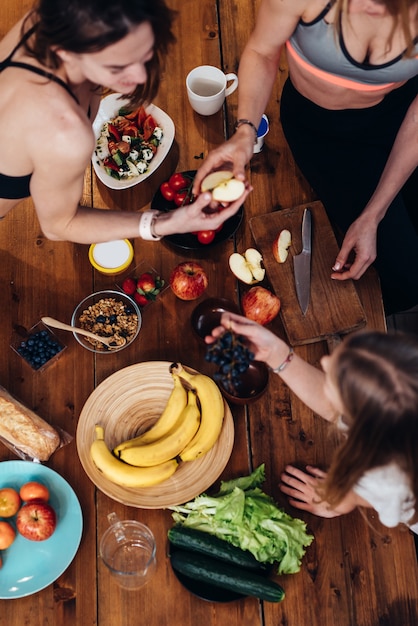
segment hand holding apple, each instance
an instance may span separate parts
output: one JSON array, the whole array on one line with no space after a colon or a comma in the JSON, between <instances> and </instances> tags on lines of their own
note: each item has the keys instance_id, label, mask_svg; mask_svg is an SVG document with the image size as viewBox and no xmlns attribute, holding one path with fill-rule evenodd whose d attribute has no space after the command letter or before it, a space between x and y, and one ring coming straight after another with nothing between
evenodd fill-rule
<instances>
[{"instance_id":1,"label":"hand holding apple","mask_svg":"<svg viewBox=\"0 0 418 626\"><path fill-rule=\"evenodd\" d=\"M244 315L248 318L264 326L272 321L279 313L281 305L280 299L274 294L266 288L259 286L253 286L243 296L241 300L241 305Z\"/></svg>"},{"instance_id":2,"label":"hand holding apple","mask_svg":"<svg viewBox=\"0 0 418 626\"><path fill-rule=\"evenodd\" d=\"M201 184L201 192L211 191L213 200L222 203L229 203L238 200L243 194L245 190L245 186L244 182L234 178L232 172L228 170L218 170L207 175L203 180Z\"/></svg>"},{"instance_id":3,"label":"hand holding apple","mask_svg":"<svg viewBox=\"0 0 418 626\"><path fill-rule=\"evenodd\" d=\"M206 272L200 264L194 261L186 261L179 264L172 270L169 281L171 289L179 299L186 300L192 300L196 299L202 295L208 286L208 280Z\"/></svg>"}]
</instances>

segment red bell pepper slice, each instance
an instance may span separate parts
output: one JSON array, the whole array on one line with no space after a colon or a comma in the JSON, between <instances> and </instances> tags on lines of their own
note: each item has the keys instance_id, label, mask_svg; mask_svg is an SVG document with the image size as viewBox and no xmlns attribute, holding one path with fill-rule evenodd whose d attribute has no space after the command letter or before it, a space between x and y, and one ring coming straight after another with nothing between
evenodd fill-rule
<instances>
[{"instance_id":1,"label":"red bell pepper slice","mask_svg":"<svg viewBox=\"0 0 418 626\"><path fill-rule=\"evenodd\" d=\"M108 124L108 131L111 136L113 136L115 141L117 142L121 140L121 136L118 130L113 124L109 123Z\"/></svg>"}]
</instances>

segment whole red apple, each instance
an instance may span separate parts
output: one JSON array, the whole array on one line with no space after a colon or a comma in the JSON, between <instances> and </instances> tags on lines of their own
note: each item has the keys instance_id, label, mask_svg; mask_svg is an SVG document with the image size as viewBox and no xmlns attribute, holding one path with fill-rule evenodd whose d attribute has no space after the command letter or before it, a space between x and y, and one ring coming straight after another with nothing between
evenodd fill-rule
<instances>
[{"instance_id":1,"label":"whole red apple","mask_svg":"<svg viewBox=\"0 0 418 626\"><path fill-rule=\"evenodd\" d=\"M185 261L176 266L172 271L169 280L171 288L177 297L183 300L192 300L196 299L202 295L208 286L208 280L206 272L201 265L194 261Z\"/></svg>"},{"instance_id":2,"label":"whole red apple","mask_svg":"<svg viewBox=\"0 0 418 626\"><path fill-rule=\"evenodd\" d=\"M244 315L248 318L262 325L265 325L271 322L278 314L280 310L281 303L279 298L266 288L259 286L254 286L247 291L243 296L241 300L241 304Z\"/></svg>"},{"instance_id":3,"label":"whole red apple","mask_svg":"<svg viewBox=\"0 0 418 626\"><path fill-rule=\"evenodd\" d=\"M6 518L11 517L16 514L20 506L21 502L19 495L15 489L9 487L5 487L0 489L0 517Z\"/></svg>"},{"instance_id":4,"label":"whole red apple","mask_svg":"<svg viewBox=\"0 0 418 626\"><path fill-rule=\"evenodd\" d=\"M56 527L57 520L55 510L47 502L32 500L22 506L18 512L16 519L16 525L19 532L22 536L29 540L36 541L42 541L48 539L53 533Z\"/></svg>"}]
</instances>

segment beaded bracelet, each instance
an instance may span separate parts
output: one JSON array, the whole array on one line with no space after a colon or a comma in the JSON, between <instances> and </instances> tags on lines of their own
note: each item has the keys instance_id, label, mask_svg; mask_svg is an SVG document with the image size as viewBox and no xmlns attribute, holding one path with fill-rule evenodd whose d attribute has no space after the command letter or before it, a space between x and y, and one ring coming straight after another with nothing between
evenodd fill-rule
<instances>
[{"instance_id":1,"label":"beaded bracelet","mask_svg":"<svg viewBox=\"0 0 418 626\"><path fill-rule=\"evenodd\" d=\"M278 374L282 372L292 360L294 355L294 350L290 345L288 354L286 358L278 367L269 369L276 374Z\"/></svg>"},{"instance_id":2,"label":"beaded bracelet","mask_svg":"<svg viewBox=\"0 0 418 626\"><path fill-rule=\"evenodd\" d=\"M258 131L256 127L250 120L246 119L238 119L235 124L235 130L236 130L242 125L248 125L253 129L255 134L255 138L254 142L256 145L257 141L257 137Z\"/></svg>"},{"instance_id":3,"label":"beaded bracelet","mask_svg":"<svg viewBox=\"0 0 418 626\"><path fill-rule=\"evenodd\" d=\"M154 223L156 219L159 214L159 211L153 210L142 212L139 224L139 234L142 239L148 241L157 241L161 239L161 237L157 235L154 230Z\"/></svg>"}]
</instances>

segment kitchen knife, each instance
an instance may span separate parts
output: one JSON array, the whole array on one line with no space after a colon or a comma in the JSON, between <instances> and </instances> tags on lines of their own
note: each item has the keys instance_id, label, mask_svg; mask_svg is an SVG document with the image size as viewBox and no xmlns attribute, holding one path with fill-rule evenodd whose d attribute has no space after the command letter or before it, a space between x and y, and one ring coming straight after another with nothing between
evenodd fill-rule
<instances>
[{"instance_id":1,"label":"kitchen knife","mask_svg":"<svg viewBox=\"0 0 418 626\"><path fill-rule=\"evenodd\" d=\"M312 224L312 218L310 208L305 208L303 215L302 226L302 253L293 257L294 265L294 272L297 297L303 315L305 315L309 305L310 297L311 269L311 246Z\"/></svg>"}]
</instances>

